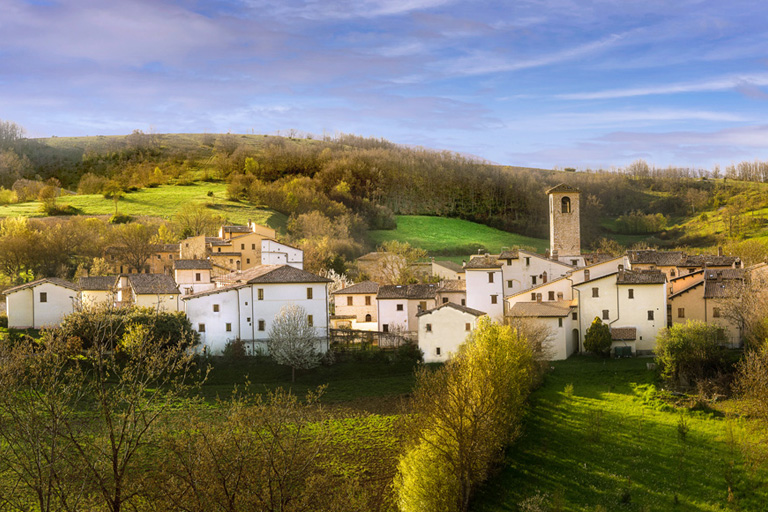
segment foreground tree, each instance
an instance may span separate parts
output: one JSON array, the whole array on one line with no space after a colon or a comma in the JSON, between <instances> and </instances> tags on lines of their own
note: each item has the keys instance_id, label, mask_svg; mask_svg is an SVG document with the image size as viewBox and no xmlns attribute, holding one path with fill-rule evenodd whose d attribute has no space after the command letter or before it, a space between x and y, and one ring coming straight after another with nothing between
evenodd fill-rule
<instances>
[{"instance_id":1,"label":"foreground tree","mask_svg":"<svg viewBox=\"0 0 768 512\"><path fill-rule=\"evenodd\" d=\"M595 317L592 323L588 329L584 337L584 348L588 351L600 355L607 356L610 352L612 341L610 326L604 324L599 317Z\"/></svg>"},{"instance_id":2,"label":"foreground tree","mask_svg":"<svg viewBox=\"0 0 768 512\"><path fill-rule=\"evenodd\" d=\"M519 433L524 403L537 376L537 366L528 341L511 327L495 324L486 318L461 348L459 354L439 370L421 369L417 375L417 385L413 400L414 412L412 444L400 461L395 486L400 511L467 511L472 494L487 477L493 466L500 461L504 449Z\"/></svg>"},{"instance_id":3,"label":"foreground tree","mask_svg":"<svg viewBox=\"0 0 768 512\"><path fill-rule=\"evenodd\" d=\"M727 353L725 333L721 327L710 325L697 321L689 321L685 324L676 324L661 331L657 338L656 347L656 362L660 366L662 377L670 382L686 387L715 376L726 369Z\"/></svg>"},{"instance_id":4,"label":"foreground tree","mask_svg":"<svg viewBox=\"0 0 768 512\"><path fill-rule=\"evenodd\" d=\"M320 349L320 340L317 335L315 328L310 324L306 310L300 306L294 305L282 306L280 312L276 315L269 332L269 337L267 344L270 356L279 364L290 366L292 370L292 382L295 382L295 369L311 369L319 365L323 355Z\"/></svg>"}]
</instances>

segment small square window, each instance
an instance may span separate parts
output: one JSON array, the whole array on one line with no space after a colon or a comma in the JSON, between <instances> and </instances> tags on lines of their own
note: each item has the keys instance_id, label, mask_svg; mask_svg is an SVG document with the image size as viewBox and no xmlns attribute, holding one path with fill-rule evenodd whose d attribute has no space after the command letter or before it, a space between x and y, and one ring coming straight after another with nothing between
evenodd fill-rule
<instances>
[{"instance_id":1,"label":"small square window","mask_svg":"<svg viewBox=\"0 0 768 512\"><path fill-rule=\"evenodd\" d=\"M310 287L309 286L306 290L306 297L308 300L313 298L313 289Z\"/></svg>"},{"instance_id":2,"label":"small square window","mask_svg":"<svg viewBox=\"0 0 768 512\"><path fill-rule=\"evenodd\" d=\"M252 244L252 250L255 250L256 248L255 244Z\"/></svg>"},{"instance_id":3,"label":"small square window","mask_svg":"<svg viewBox=\"0 0 768 512\"><path fill-rule=\"evenodd\" d=\"M595 287L593 287L592 290L592 297L599 297L599 288Z\"/></svg>"},{"instance_id":4,"label":"small square window","mask_svg":"<svg viewBox=\"0 0 768 512\"><path fill-rule=\"evenodd\" d=\"M348 296L347 299L347 306L353 306L353 298L352 296Z\"/></svg>"},{"instance_id":5,"label":"small square window","mask_svg":"<svg viewBox=\"0 0 768 512\"><path fill-rule=\"evenodd\" d=\"M719 318L721 316L721 312L720 308L716 307L714 307L712 316L715 318Z\"/></svg>"},{"instance_id":6,"label":"small square window","mask_svg":"<svg viewBox=\"0 0 768 512\"><path fill-rule=\"evenodd\" d=\"M629 290L628 288L628 298L630 299L634 299L634 290L630 288Z\"/></svg>"},{"instance_id":7,"label":"small square window","mask_svg":"<svg viewBox=\"0 0 768 512\"><path fill-rule=\"evenodd\" d=\"M246 264L250 264L250 258L246 258Z\"/></svg>"},{"instance_id":8,"label":"small square window","mask_svg":"<svg viewBox=\"0 0 768 512\"><path fill-rule=\"evenodd\" d=\"M396 310L399 311L403 311L403 304L397 304L396 306Z\"/></svg>"},{"instance_id":9,"label":"small square window","mask_svg":"<svg viewBox=\"0 0 768 512\"><path fill-rule=\"evenodd\" d=\"M609 319L609 310L602 310L602 319Z\"/></svg>"},{"instance_id":10,"label":"small square window","mask_svg":"<svg viewBox=\"0 0 768 512\"><path fill-rule=\"evenodd\" d=\"M536 294L537 293L533 292L531 294L531 301L536 301Z\"/></svg>"},{"instance_id":11,"label":"small square window","mask_svg":"<svg viewBox=\"0 0 768 512\"><path fill-rule=\"evenodd\" d=\"M213 312L219 312L220 309L219 304L213 304Z\"/></svg>"},{"instance_id":12,"label":"small square window","mask_svg":"<svg viewBox=\"0 0 768 512\"><path fill-rule=\"evenodd\" d=\"M507 283L507 287L509 288L513 288L513 280L508 280Z\"/></svg>"},{"instance_id":13,"label":"small square window","mask_svg":"<svg viewBox=\"0 0 768 512\"><path fill-rule=\"evenodd\" d=\"M195 274L195 279L197 282L201 281L201 272L200 274L199 272Z\"/></svg>"},{"instance_id":14,"label":"small square window","mask_svg":"<svg viewBox=\"0 0 768 512\"><path fill-rule=\"evenodd\" d=\"M466 306L466 299L462 298L461 300L461 304L462 306Z\"/></svg>"},{"instance_id":15,"label":"small square window","mask_svg":"<svg viewBox=\"0 0 768 512\"><path fill-rule=\"evenodd\" d=\"M429 323L427 323L426 326L426 332L432 332L432 325Z\"/></svg>"},{"instance_id":16,"label":"small square window","mask_svg":"<svg viewBox=\"0 0 768 512\"><path fill-rule=\"evenodd\" d=\"M258 320L258 331L264 331L265 329L265 320Z\"/></svg>"},{"instance_id":17,"label":"small square window","mask_svg":"<svg viewBox=\"0 0 768 512\"><path fill-rule=\"evenodd\" d=\"M555 292L553 291L549 291L548 294L548 300L550 301L554 301L555 299Z\"/></svg>"},{"instance_id":18,"label":"small square window","mask_svg":"<svg viewBox=\"0 0 768 512\"><path fill-rule=\"evenodd\" d=\"M436 347L435 352L437 356L440 356L441 354L441 349L440 347Z\"/></svg>"},{"instance_id":19,"label":"small square window","mask_svg":"<svg viewBox=\"0 0 768 512\"><path fill-rule=\"evenodd\" d=\"M443 304L448 303L449 299L447 297L443 297L442 300L442 302Z\"/></svg>"},{"instance_id":20,"label":"small square window","mask_svg":"<svg viewBox=\"0 0 768 512\"><path fill-rule=\"evenodd\" d=\"M492 295L490 296L491 302L491 304L497 304L498 300L498 296L496 295Z\"/></svg>"},{"instance_id":21,"label":"small square window","mask_svg":"<svg viewBox=\"0 0 768 512\"><path fill-rule=\"evenodd\" d=\"M264 289L259 288L258 290L257 288L257 296L258 300L264 300Z\"/></svg>"},{"instance_id":22,"label":"small square window","mask_svg":"<svg viewBox=\"0 0 768 512\"><path fill-rule=\"evenodd\" d=\"M245 250L245 244L241 244L241 250Z\"/></svg>"},{"instance_id":23,"label":"small square window","mask_svg":"<svg viewBox=\"0 0 768 512\"><path fill-rule=\"evenodd\" d=\"M39 298L41 303L46 303L47 301L47 292L40 292Z\"/></svg>"},{"instance_id":24,"label":"small square window","mask_svg":"<svg viewBox=\"0 0 768 512\"><path fill-rule=\"evenodd\" d=\"M465 331L471 331L471 324L469 323L465 323Z\"/></svg>"},{"instance_id":25,"label":"small square window","mask_svg":"<svg viewBox=\"0 0 768 512\"><path fill-rule=\"evenodd\" d=\"M232 328L232 324L230 323L226 323L225 326L226 332L231 332Z\"/></svg>"},{"instance_id":26,"label":"small square window","mask_svg":"<svg viewBox=\"0 0 768 512\"><path fill-rule=\"evenodd\" d=\"M382 331L386 333L389 332L389 325L387 324L383 324L382 327Z\"/></svg>"},{"instance_id":27,"label":"small square window","mask_svg":"<svg viewBox=\"0 0 768 512\"><path fill-rule=\"evenodd\" d=\"M492 272L488 272L488 281L489 283L493 283L494 281L494 273Z\"/></svg>"},{"instance_id":28,"label":"small square window","mask_svg":"<svg viewBox=\"0 0 768 512\"><path fill-rule=\"evenodd\" d=\"M684 318L685 316L685 309L683 308L678 308L678 318Z\"/></svg>"},{"instance_id":29,"label":"small square window","mask_svg":"<svg viewBox=\"0 0 768 512\"><path fill-rule=\"evenodd\" d=\"M558 327L563 327L563 318L558 318Z\"/></svg>"},{"instance_id":30,"label":"small square window","mask_svg":"<svg viewBox=\"0 0 768 512\"><path fill-rule=\"evenodd\" d=\"M203 323L199 323L198 326L198 332L202 333L205 332L205 324Z\"/></svg>"},{"instance_id":31,"label":"small square window","mask_svg":"<svg viewBox=\"0 0 768 512\"><path fill-rule=\"evenodd\" d=\"M532 284L532 285L536 285L537 283L537 276L531 276Z\"/></svg>"},{"instance_id":32,"label":"small square window","mask_svg":"<svg viewBox=\"0 0 768 512\"><path fill-rule=\"evenodd\" d=\"M426 311L427 307L427 305L426 301L421 301L419 305L419 310L422 311Z\"/></svg>"},{"instance_id":33,"label":"small square window","mask_svg":"<svg viewBox=\"0 0 768 512\"><path fill-rule=\"evenodd\" d=\"M365 304L366 306L370 306L371 304L371 298L370 296L366 296L365 299Z\"/></svg>"},{"instance_id":34,"label":"small square window","mask_svg":"<svg viewBox=\"0 0 768 512\"><path fill-rule=\"evenodd\" d=\"M573 312L572 315L572 320L577 320L577 312Z\"/></svg>"},{"instance_id":35,"label":"small square window","mask_svg":"<svg viewBox=\"0 0 768 512\"><path fill-rule=\"evenodd\" d=\"M308 315L307 318L307 322L309 326L314 326L313 319L313 315Z\"/></svg>"},{"instance_id":36,"label":"small square window","mask_svg":"<svg viewBox=\"0 0 768 512\"><path fill-rule=\"evenodd\" d=\"M654 320L654 311L652 310L648 310L647 315L647 319L650 320Z\"/></svg>"}]
</instances>

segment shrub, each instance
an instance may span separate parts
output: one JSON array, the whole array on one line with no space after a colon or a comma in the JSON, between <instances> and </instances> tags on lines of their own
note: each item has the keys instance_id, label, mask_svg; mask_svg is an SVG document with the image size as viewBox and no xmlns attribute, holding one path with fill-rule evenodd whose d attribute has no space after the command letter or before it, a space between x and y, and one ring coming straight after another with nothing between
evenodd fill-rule
<instances>
[{"instance_id":1,"label":"shrub","mask_svg":"<svg viewBox=\"0 0 768 512\"><path fill-rule=\"evenodd\" d=\"M688 387L702 380L713 377L727 368L727 354L725 333L721 327L706 324L696 321L690 321L685 324L676 324L669 328L662 330L656 341L656 361L661 370L661 376L669 382Z\"/></svg>"},{"instance_id":2,"label":"shrub","mask_svg":"<svg viewBox=\"0 0 768 512\"><path fill-rule=\"evenodd\" d=\"M120 214L116 213L111 216L109 220L109 224L125 224L129 223L133 220L131 216L126 214Z\"/></svg>"},{"instance_id":3,"label":"shrub","mask_svg":"<svg viewBox=\"0 0 768 512\"><path fill-rule=\"evenodd\" d=\"M599 317L595 317L595 318L585 334L584 341L584 348L588 351L600 355L607 356L610 352L612 341L609 325L603 323Z\"/></svg>"},{"instance_id":4,"label":"shrub","mask_svg":"<svg viewBox=\"0 0 768 512\"><path fill-rule=\"evenodd\" d=\"M231 362L241 361L247 357L246 344L241 338L235 338L235 339L227 341L222 352L222 356L224 360Z\"/></svg>"},{"instance_id":5,"label":"shrub","mask_svg":"<svg viewBox=\"0 0 768 512\"><path fill-rule=\"evenodd\" d=\"M5 328L9 327L8 326L8 319L7 314L3 313L1 314L0 315L0 327Z\"/></svg>"}]
</instances>

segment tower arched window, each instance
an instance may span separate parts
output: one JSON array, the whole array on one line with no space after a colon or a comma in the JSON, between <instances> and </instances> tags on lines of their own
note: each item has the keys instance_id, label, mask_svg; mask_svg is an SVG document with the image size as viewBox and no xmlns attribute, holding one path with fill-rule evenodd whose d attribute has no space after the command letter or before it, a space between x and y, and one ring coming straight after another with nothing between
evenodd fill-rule
<instances>
[{"instance_id":1,"label":"tower arched window","mask_svg":"<svg viewBox=\"0 0 768 512\"><path fill-rule=\"evenodd\" d=\"M562 213L571 213L571 201L569 197L563 197L561 201L561 209Z\"/></svg>"}]
</instances>

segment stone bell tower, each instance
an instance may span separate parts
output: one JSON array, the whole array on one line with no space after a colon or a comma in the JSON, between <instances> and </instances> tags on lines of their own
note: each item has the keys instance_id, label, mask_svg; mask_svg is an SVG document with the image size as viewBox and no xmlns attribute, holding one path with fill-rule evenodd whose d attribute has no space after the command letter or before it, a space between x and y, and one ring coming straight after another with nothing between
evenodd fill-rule
<instances>
[{"instance_id":1,"label":"stone bell tower","mask_svg":"<svg viewBox=\"0 0 768 512\"><path fill-rule=\"evenodd\" d=\"M549 199L550 235L550 249L553 259L560 259L566 256L580 256L580 190L565 184L560 184L546 191Z\"/></svg>"}]
</instances>

